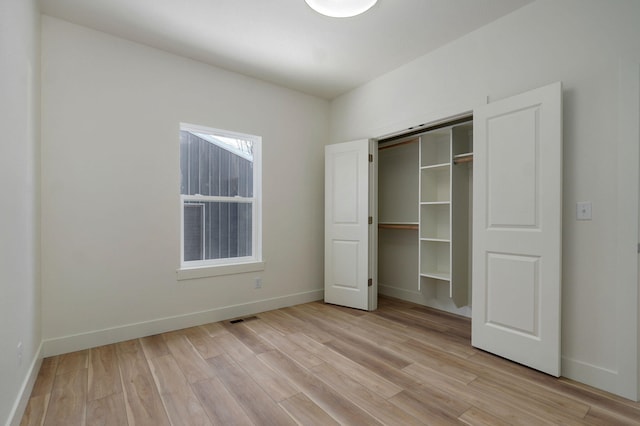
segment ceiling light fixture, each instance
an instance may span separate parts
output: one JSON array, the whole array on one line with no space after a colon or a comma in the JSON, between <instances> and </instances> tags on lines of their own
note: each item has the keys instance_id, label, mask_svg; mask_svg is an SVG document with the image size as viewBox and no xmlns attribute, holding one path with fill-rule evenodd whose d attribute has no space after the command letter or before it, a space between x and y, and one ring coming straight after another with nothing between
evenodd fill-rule
<instances>
[{"instance_id":1,"label":"ceiling light fixture","mask_svg":"<svg viewBox=\"0 0 640 426\"><path fill-rule=\"evenodd\" d=\"M331 17L343 18L346 17L352 17L364 13L376 4L377 0L305 0L308 5L318 13Z\"/></svg>"}]
</instances>

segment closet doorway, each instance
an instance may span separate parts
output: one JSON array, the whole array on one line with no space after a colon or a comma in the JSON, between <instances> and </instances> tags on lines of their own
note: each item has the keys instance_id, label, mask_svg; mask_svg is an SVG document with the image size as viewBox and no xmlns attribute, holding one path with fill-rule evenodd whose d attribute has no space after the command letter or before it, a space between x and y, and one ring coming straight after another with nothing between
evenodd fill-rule
<instances>
[{"instance_id":1,"label":"closet doorway","mask_svg":"<svg viewBox=\"0 0 640 426\"><path fill-rule=\"evenodd\" d=\"M470 317L471 249L471 203L473 147L473 125L470 115L465 117L424 128L418 131L379 140L378 151L378 284L380 293Z\"/></svg>"},{"instance_id":2,"label":"closet doorway","mask_svg":"<svg viewBox=\"0 0 640 426\"><path fill-rule=\"evenodd\" d=\"M393 147L391 138L381 138L385 163L415 175L417 183L391 184L391 188L377 189L388 184L378 174L379 150L374 141L366 140L326 146L325 172L325 302L371 310L376 309L379 271L381 287L412 270L414 293L421 294L428 285L438 298L443 291L457 307L472 303L472 345L555 376L560 375L560 309L562 210L562 88L559 82L476 108L473 112L473 124L454 122L426 126L412 134L401 134L407 148ZM413 215L407 197L398 195L405 190L417 193ZM405 265L377 267L381 259L395 258ZM461 166L471 158L471 151L473 155L473 170L471 174ZM406 168L397 165L404 157L413 163ZM412 136L418 136L418 152L407 147L416 143ZM393 285L402 292L402 283ZM383 178L391 172L383 171Z\"/></svg>"}]
</instances>

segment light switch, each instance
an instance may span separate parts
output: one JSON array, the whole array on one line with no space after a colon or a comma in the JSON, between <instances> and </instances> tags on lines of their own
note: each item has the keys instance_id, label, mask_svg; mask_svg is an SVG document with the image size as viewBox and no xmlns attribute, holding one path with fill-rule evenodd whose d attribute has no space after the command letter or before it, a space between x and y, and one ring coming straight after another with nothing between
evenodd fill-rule
<instances>
[{"instance_id":1,"label":"light switch","mask_svg":"<svg viewBox=\"0 0 640 426\"><path fill-rule=\"evenodd\" d=\"M576 207L576 219L579 220L591 220L592 218L592 204L589 200L585 202L577 202Z\"/></svg>"}]
</instances>

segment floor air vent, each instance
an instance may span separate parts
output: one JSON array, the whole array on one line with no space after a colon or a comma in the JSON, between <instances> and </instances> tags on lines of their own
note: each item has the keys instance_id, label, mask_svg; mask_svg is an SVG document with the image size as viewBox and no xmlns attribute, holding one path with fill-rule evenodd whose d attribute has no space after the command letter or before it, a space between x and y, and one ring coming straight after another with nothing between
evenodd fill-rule
<instances>
[{"instance_id":1,"label":"floor air vent","mask_svg":"<svg viewBox=\"0 0 640 426\"><path fill-rule=\"evenodd\" d=\"M258 317L256 316L250 316L248 317L241 318L230 320L229 322L230 324L234 324L258 319Z\"/></svg>"}]
</instances>

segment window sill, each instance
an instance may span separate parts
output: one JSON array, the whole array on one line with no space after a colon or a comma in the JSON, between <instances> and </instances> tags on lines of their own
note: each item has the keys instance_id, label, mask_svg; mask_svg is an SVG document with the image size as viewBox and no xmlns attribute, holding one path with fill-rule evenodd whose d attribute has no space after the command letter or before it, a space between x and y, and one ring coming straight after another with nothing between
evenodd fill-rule
<instances>
[{"instance_id":1,"label":"window sill","mask_svg":"<svg viewBox=\"0 0 640 426\"><path fill-rule=\"evenodd\" d=\"M177 279L179 281L203 278L227 275L246 273L250 272L263 271L265 268L265 264L264 260L259 262L252 262L215 266L211 266L176 269Z\"/></svg>"}]
</instances>

